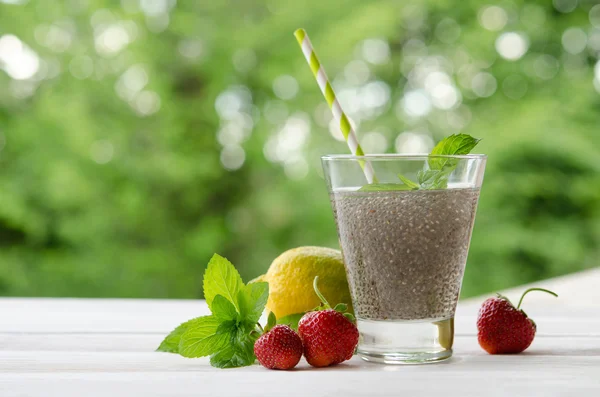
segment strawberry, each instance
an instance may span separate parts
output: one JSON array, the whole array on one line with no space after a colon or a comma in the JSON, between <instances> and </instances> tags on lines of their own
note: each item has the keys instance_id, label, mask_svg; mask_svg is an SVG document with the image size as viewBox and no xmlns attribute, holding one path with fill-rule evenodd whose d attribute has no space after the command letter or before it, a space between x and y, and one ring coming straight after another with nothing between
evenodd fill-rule
<instances>
[{"instance_id":1,"label":"strawberry","mask_svg":"<svg viewBox=\"0 0 600 397\"><path fill-rule=\"evenodd\" d=\"M254 346L254 352L260 364L269 369L276 369L287 370L295 367L301 359L303 351L302 341L296 332L286 325L276 325L271 329L262 335L256 342Z\"/></svg>"},{"instance_id":2,"label":"strawberry","mask_svg":"<svg viewBox=\"0 0 600 397\"><path fill-rule=\"evenodd\" d=\"M358 342L359 334L356 326L341 313L332 309L310 312L303 316L299 323L298 331L304 344L304 355L308 363L315 367L323 367L340 363L347 360L351 359Z\"/></svg>"},{"instance_id":3,"label":"strawberry","mask_svg":"<svg viewBox=\"0 0 600 397\"><path fill-rule=\"evenodd\" d=\"M554 292L539 288L530 288L524 292L516 308L506 297L498 294L498 297L490 298L485 301L480 308L477 321L478 335L478 342L483 349L490 354L514 354L522 352L530 346L535 336L537 325L528 317L524 311L519 309L526 294L532 291L542 291L557 296Z\"/></svg>"},{"instance_id":4,"label":"strawberry","mask_svg":"<svg viewBox=\"0 0 600 397\"><path fill-rule=\"evenodd\" d=\"M341 313L346 310L346 305L342 304L337 305L335 309L331 308L318 289L317 284L318 276L313 283L315 291L323 303L323 310L313 311L304 315L299 322L298 330L304 346L304 355L308 363L315 367L323 367L340 363L352 358L359 339L359 333L350 313Z\"/></svg>"}]
</instances>

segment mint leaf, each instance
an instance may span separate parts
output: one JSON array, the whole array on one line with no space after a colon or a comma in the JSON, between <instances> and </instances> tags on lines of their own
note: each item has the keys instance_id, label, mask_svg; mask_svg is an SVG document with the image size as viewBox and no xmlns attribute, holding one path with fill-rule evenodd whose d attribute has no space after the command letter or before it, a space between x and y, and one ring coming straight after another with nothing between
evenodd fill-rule
<instances>
[{"instance_id":1,"label":"mint leaf","mask_svg":"<svg viewBox=\"0 0 600 397\"><path fill-rule=\"evenodd\" d=\"M300 319L304 316L305 312L300 313L292 314L285 316L279 319L277 319L277 324L282 324L290 326L291 329L297 330Z\"/></svg>"},{"instance_id":2,"label":"mint leaf","mask_svg":"<svg viewBox=\"0 0 600 397\"><path fill-rule=\"evenodd\" d=\"M358 191L387 191L408 190L412 190L408 185L404 184L386 183L381 184L370 184L362 186Z\"/></svg>"},{"instance_id":3,"label":"mint leaf","mask_svg":"<svg viewBox=\"0 0 600 397\"><path fill-rule=\"evenodd\" d=\"M254 325L261 317L268 299L269 289L268 283L264 282L256 282L243 287L238 293L238 300L240 307L240 313L242 321L244 321L250 324Z\"/></svg>"},{"instance_id":4,"label":"mint leaf","mask_svg":"<svg viewBox=\"0 0 600 397\"><path fill-rule=\"evenodd\" d=\"M177 327L170 333L164 339L156 350L157 351L175 353L179 353L179 346L181 337L188 328L193 327L202 322L201 319L204 317L199 317L190 320L181 324Z\"/></svg>"},{"instance_id":5,"label":"mint leaf","mask_svg":"<svg viewBox=\"0 0 600 397\"><path fill-rule=\"evenodd\" d=\"M217 319L221 321L238 320L240 316L235 307L231 302L221 295L217 295L213 300L212 305L212 313Z\"/></svg>"},{"instance_id":6,"label":"mint leaf","mask_svg":"<svg viewBox=\"0 0 600 397\"><path fill-rule=\"evenodd\" d=\"M400 174L398 174L398 178L409 188L413 190L418 189L420 188L419 184L407 178Z\"/></svg>"},{"instance_id":7,"label":"mint leaf","mask_svg":"<svg viewBox=\"0 0 600 397\"><path fill-rule=\"evenodd\" d=\"M212 312L212 304L213 300L217 295L221 295L231 302L239 310L237 299L239 290L243 288L244 285L239 274L233 265L225 258L215 253L209 262L205 272L203 281L204 297Z\"/></svg>"},{"instance_id":8,"label":"mint leaf","mask_svg":"<svg viewBox=\"0 0 600 397\"><path fill-rule=\"evenodd\" d=\"M269 331L277 324L277 320L275 315L273 312L269 312L267 324L264 329L265 333Z\"/></svg>"},{"instance_id":9,"label":"mint leaf","mask_svg":"<svg viewBox=\"0 0 600 397\"><path fill-rule=\"evenodd\" d=\"M447 188L447 184L449 175L454 171L454 167L447 167L443 170L431 170L419 171L418 176L419 181L420 185L420 189L443 189Z\"/></svg>"},{"instance_id":10,"label":"mint leaf","mask_svg":"<svg viewBox=\"0 0 600 397\"><path fill-rule=\"evenodd\" d=\"M470 153L473 148L477 145L480 140L472 137L466 134L454 134L439 142L433 149L430 155L465 155ZM451 165L451 159L443 158L433 158L429 160L429 167L433 170L441 170L448 165Z\"/></svg>"},{"instance_id":11,"label":"mint leaf","mask_svg":"<svg viewBox=\"0 0 600 397\"><path fill-rule=\"evenodd\" d=\"M221 349L213 354L210 359L211 365L218 368L232 368L252 365L256 358L254 354L254 345L256 338L251 335L248 327L240 327L229 335L228 343Z\"/></svg>"},{"instance_id":12,"label":"mint leaf","mask_svg":"<svg viewBox=\"0 0 600 397\"><path fill-rule=\"evenodd\" d=\"M230 338L230 334L227 329L220 328L221 322L217 317L211 315L199 318L198 322L189 327L181 336L179 347L179 352L182 356L190 358L208 356L222 349L228 342Z\"/></svg>"},{"instance_id":13,"label":"mint leaf","mask_svg":"<svg viewBox=\"0 0 600 397\"><path fill-rule=\"evenodd\" d=\"M429 169L418 172L417 176L419 181L419 189L426 190L443 189L447 188L449 176L455 169L458 164L457 159L447 158L439 158L431 157L428 161ZM472 149L477 145L480 140L472 137L466 134L454 134L440 141L434 148L431 153L432 156L439 155L464 155L469 154Z\"/></svg>"}]
</instances>

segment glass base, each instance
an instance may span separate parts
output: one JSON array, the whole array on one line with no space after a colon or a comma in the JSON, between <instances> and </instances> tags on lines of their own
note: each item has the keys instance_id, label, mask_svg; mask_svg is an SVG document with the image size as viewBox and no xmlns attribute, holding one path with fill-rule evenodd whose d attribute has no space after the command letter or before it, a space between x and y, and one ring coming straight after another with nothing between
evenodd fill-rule
<instances>
[{"instance_id":1,"label":"glass base","mask_svg":"<svg viewBox=\"0 0 600 397\"><path fill-rule=\"evenodd\" d=\"M452 355L452 350L446 350L442 352L434 353L373 353L359 350L358 353L359 357L365 361L383 364L400 365L407 365L426 364L440 362L449 359Z\"/></svg>"},{"instance_id":2,"label":"glass base","mask_svg":"<svg viewBox=\"0 0 600 397\"><path fill-rule=\"evenodd\" d=\"M360 338L357 353L362 359L371 362L390 364L421 364L439 362L452 357L452 350L454 331L454 318L438 319L403 320L366 320L358 318L357 323L360 334Z\"/></svg>"}]
</instances>

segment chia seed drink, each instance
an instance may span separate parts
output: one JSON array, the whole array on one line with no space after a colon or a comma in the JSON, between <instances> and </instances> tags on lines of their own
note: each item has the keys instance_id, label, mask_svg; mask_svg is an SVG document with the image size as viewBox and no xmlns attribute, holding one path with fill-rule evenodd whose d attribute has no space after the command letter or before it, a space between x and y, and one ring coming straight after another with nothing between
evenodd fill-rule
<instances>
[{"instance_id":1,"label":"chia seed drink","mask_svg":"<svg viewBox=\"0 0 600 397\"><path fill-rule=\"evenodd\" d=\"M331 193L331 201L335 216L355 311L357 318L367 320L424 320L447 319L453 317L461 286L479 194L479 188L462 189L364 192L356 191L339 191Z\"/></svg>"},{"instance_id":2,"label":"chia seed drink","mask_svg":"<svg viewBox=\"0 0 600 397\"><path fill-rule=\"evenodd\" d=\"M372 155L368 156L330 155L322 157L325 178L328 186L360 337L356 353L364 360L389 364L429 363L447 359L453 355L454 316L462 282L486 160L485 155ZM468 137L454 135L441 142L442 146L469 143ZM418 190L403 190L415 185Z\"/></svg>"}]
</instances>

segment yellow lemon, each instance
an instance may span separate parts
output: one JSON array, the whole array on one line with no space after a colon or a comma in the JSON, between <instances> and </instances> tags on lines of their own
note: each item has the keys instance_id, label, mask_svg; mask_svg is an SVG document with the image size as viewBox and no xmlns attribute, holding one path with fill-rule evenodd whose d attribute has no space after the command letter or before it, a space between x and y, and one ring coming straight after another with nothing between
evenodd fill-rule
<instances>
[{"instance_id":1,"label":"yellow lemon","mask_svg":"<svg viewBox=\"0 0 600 397\"><path fill-rule=\"evenodd\" d=\"M315 276L319 276L318 286L320 291L332 307L339 303L347 303L351 312L351 303L349 289L341 253L341 251L323 247L305 246L286 251L274 260L265 275L260 276L252 281L266 281L269 285L269 296L267 304L267 308L275 314L277 318L308 311L318 306L321 302L313 290L313 283Z\"/></svg>"}]
</instances>

